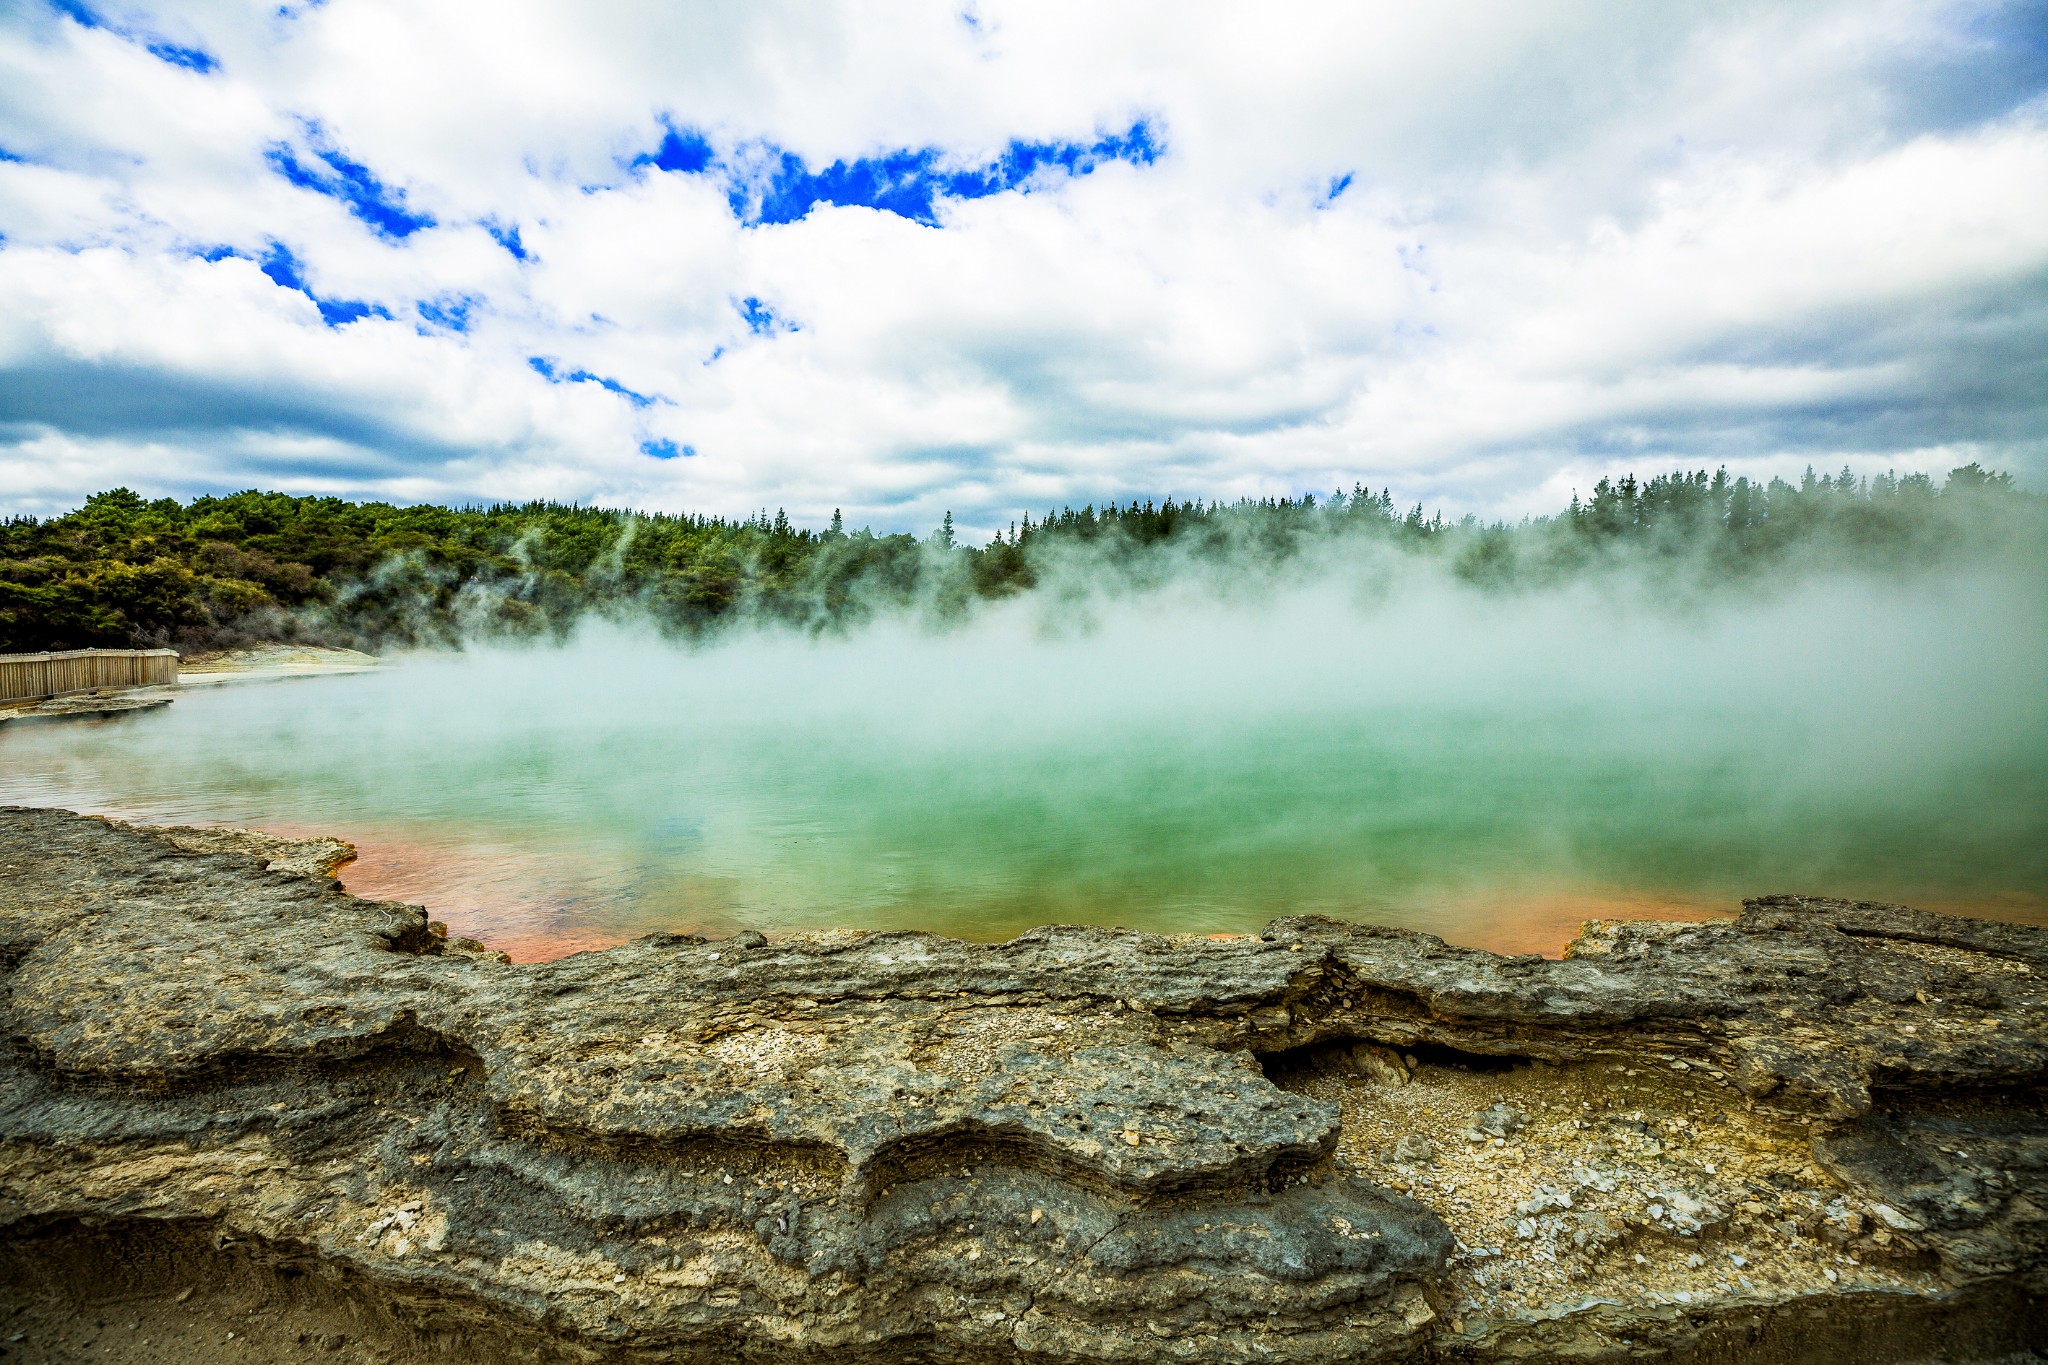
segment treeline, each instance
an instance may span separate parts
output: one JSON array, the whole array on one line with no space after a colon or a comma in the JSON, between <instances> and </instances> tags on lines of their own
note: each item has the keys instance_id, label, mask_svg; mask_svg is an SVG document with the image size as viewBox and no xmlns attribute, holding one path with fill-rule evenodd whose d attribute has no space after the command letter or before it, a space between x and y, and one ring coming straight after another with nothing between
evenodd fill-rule
<instances>
[{"instance_id":1,"label":"treeline","mask_svg":"<svg viewBox=\"0 0 2048 1365\"><path fill-rule=\"evenodd\" d=\"M1395 551L1434 559L1482 590L1513 592L1615 567L1697 587L1757 580L1826 567L1897 568L2043 545L2048 503L1972 463L1938 483L1923 475L1859 479L1852 472L1765 484L1701 471L1602 482L1557 516L1493 525L1398 506L1387 490L1216 503L1150 499L1025 515L979 549L956 545L950 516L928 537L843 530L837 513L827 530L797 528L780 512L741 519L641 513L543 503L452 509L249 492L182 503L114 489L57 518L0 521L0 652L91 646L170 645L190 649L279 640L377 647L446 645L481 636L557 636L591 613L647 617L676 634L699 634L738 617L825 630L898 609L957 616L977 602L1055 585L1063 591L1143 589L1182 574L1216 571L1237 578L1318 572L1330 555Z\"/></svg>"}]
</instances>

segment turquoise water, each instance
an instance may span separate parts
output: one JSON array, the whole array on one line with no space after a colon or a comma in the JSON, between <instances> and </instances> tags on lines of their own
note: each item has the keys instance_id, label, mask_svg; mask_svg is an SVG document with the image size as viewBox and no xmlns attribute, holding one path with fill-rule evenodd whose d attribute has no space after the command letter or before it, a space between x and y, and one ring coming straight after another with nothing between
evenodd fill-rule
<instances>
[{"instance_id":1,"label":"turquoise water","mask_svg":"<svg viewBox=\"0 0 2048 1365\"><path fill-rule=\"evenodd\" d=\"M1731 910L1742 896L1782 890L1879 898L2048 921L2048 614L2033 594L1982 583L1883 589L1849 584L1747 608L1673 618L1583 598L1491 606L1436 594L1368 605L1330 594L1236 609L1209 602L1110 605L1081 627L1016 611L943 635L901 627L823 643L765 635L689 652L621 631L591 633L569 648L402 659L377 674L194 689L169 708L107 723L0 727L0 801L337 836L359 843L351 889L423 903L459 931L534 958L664 929L914 927L995 939L1047 921L1092 921L1180 932L1247 932L1279 913L1316 912L1423 928L1463 942L1555 949L1580 917Z\"/></svg>"}]
</instances>

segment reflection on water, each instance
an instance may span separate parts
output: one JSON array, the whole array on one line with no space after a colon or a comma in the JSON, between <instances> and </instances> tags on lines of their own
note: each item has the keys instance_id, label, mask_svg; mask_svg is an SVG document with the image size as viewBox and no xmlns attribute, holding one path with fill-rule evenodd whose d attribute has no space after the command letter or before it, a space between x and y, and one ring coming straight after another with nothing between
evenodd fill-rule
<instances>
[{"instance_id":1,"label":"reflection on water","mask_svg":"<svg viewBox=\"0 0 2048 1365\"><path fill-rule=\"evenodd\" d=\"M1409 653L1351 647L1283 621L1269 641L1144 638L1117 652L1101 641L895 639L882 646L772 642L689 654L619 638L570 650L408 661L379 674L195 691L164 711L101 724L0 729L0 802L63 806L154 822L230 824L351 839L361 854L342 877L359 894L422 903L454 930L531 960L601 946L657 929L918 928L994 940L1052 920L1120 924L1163 932L1250 932L1282 913L1319 913L1412 927L1504 951L1557 951L1584 918L1730 914L1743 896L1778 891L1865 896L2048 923L2048 761L2033 657L1908 650L1882 631L1825 643L1863 669L1752 667L1766 640L1661 638L1648 668L1642 639L1579 641L1568 669L1497 636L1432 670Z\"/></svg>"}]
</instances>

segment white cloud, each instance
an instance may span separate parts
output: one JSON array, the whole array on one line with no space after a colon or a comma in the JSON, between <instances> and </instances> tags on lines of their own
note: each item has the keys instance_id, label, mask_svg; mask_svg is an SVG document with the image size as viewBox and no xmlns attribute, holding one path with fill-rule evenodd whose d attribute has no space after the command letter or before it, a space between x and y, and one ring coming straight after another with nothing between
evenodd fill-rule
<instances>
[{"instance_id":1,"label":"white cloud","mask_svg":"<svg viewBox=\"0 0 2048 1365\"><path fill-rule=\"evenodd\" d=\"M742 514L761 505L921 530L949 506L971 528L1061 501L1144 494L1231 496L1393 482L1398 496L1498 514L1547 509L1603 472L1714 462L1765 474L1805 465L1926 468L1965 453L2042 480L2047 410L2034 362L2048 341L2048 126L2031 48L2000 40L2000 4L1300 6L1290 11L1044 4L894 5L553 6L357 0L300 14L218 0L123 21L212 53L217 72L181 70L114 32L34 10L1 25L0 169L0 482L10 510L53 511L112 481L173 493L252 485L418 499L560 496ZM1145 120L1166 147L1153 163L1041 174L1028 192L938 202L936 227L872 208L820 206L796 222L743 225L719 176L627 170L663 137L662 120L702 132L727 158L780 147L818 169L836 160L932 147L946 168L984 166L1014 140L1088 142ZM267 157L281 143L306 164L333 150L435 225L387 236L341 201L289 184ZM312 296L386 311L339 327L258 263L283 242ZM666 439L696 455L656 461L641 446ZM516 226L526 261L493 239Z\"/></svg>"}]
</instances>

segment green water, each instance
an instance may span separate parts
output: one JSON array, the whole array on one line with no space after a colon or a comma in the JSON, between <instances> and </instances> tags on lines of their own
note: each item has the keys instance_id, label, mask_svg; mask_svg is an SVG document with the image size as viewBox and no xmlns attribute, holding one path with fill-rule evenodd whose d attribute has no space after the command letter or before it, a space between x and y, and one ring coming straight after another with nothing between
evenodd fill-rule
<instances>
[{"instance_id":1,"label":"green water","mask_svg":"<svg viewBox=\"0 0 2048 1365\"><path fill-rule=\"evenodd\" d=\"M70 806L159 822L224 823L352 839L364 854L344 876L359 891L421 902L463 932L533 957L668 929L911 927L996 939L1046 921L1092 921L1179 932L1247 931L1280 914L1311 911L1404 925L1498 946L1554 946L1560 925L1582 915L1733 906L1742 896L1781 890L1890 899L2048 919L2048 630L2033 599L1974 587L1897 601L1838 595L1701 620L1588 618L1583 603L1488 615L1427 602L1361 614L1340 603L1108 623L1061 635L1023 617L944 637L902 631L821 644L767 638L691 653L622 635L597 635L572 648L405 660L378 674L194 690L165 710L92 725L12 725L0 731L0 802Z\"/></svg>"}]
</instances>

